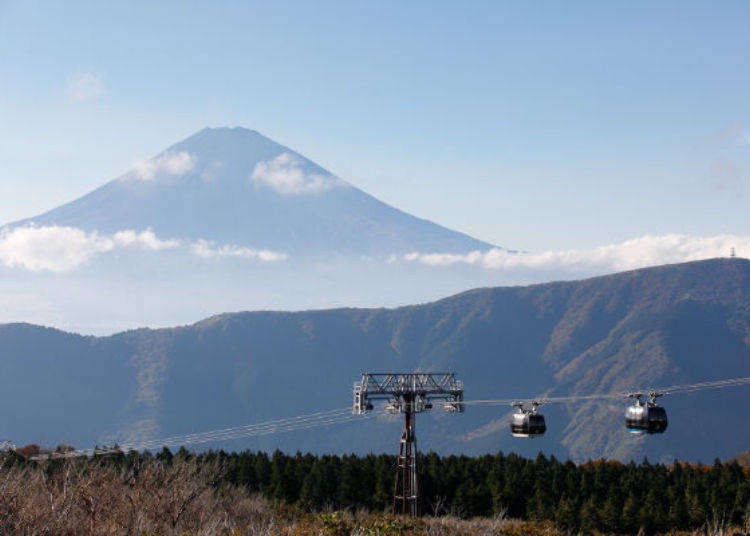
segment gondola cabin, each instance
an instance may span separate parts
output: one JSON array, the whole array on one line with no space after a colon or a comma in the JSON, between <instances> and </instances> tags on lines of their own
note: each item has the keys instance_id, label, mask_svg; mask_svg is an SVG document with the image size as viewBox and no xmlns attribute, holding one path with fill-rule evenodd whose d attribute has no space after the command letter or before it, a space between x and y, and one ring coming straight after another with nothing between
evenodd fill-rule
<instances>
[{"instance_id":1,"label":"gondola cabin","mask_svg":"<svg viewBox=\"0 0 750 536\"><path fill-rule=\"evenodd\" d=\"M653 434L662 433L666 430L668 423L667 415L664 408L656 404L656 399L664 393L650 393L648 402L644 403L642 400L643 394L636 393L628 396L635 398L635 403L631 406L627 408L625 416L625 425L628 432L634 434Z\"/></svg>"},{"instance_id":2,"label":"gondola cabin","mask_svg":"<svg viewBox=\"0 0 750 536\"><path fill-rule=\"evenodd\" d=\"M523 403L517 403L512 405L517 408L512 417L511 426L511 430L513 437L524 438L530 438L541 437L546 431L546 423L543 415L538 412L539 403L535 401L532 404L532 410L524 410Z\"/></svg>"}]
</instances>

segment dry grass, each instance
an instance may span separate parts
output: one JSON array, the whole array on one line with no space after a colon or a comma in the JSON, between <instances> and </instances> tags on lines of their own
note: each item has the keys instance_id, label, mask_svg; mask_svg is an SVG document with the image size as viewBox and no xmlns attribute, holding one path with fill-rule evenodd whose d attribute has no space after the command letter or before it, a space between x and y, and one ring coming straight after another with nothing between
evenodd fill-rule
<instances>
[{"instance_id":1,"label":"dry grass","mask_svg":"<svg viewBox=\"0 0 750 536\"><path fill-rule=\"evenodd\" d=\"M220 484L221 468L176 458L171 464L152 458L134 469L125 470L93 463L69 462L52 470L48 464L24 465L0 470L0 534L4 536L132 536L294 536L309 535L332 536L565 536L566 532L560 530L550 523L525 522L502 517L465 520L447 516L410 519L363 511L308 513L291 506L272 505L261 496L251 494L240 488ZM716 526L696 534L735 534Z\"/></svg>"},{"instance_id":2,"label":"dry grass","mask_svg":"<svg viewBox=\"0 0 750 536\"><path fill-rule=\"evenodd\" d=\"M44 466L7 469L0 472L0 534L9 536L56 535L136 535L149 534L166 536L189 534L215 535L230 534L272 534L274 520L267 502L260 497L249 495L236 488L226 487L217 490L214 486L219 474L218 468L201 466L189 461L176 461L169 465L153 459L132 470L121 470L109 467L69 463L60 471L46 471ZM236 531L241 526L244 532Z\"/></svg>"}]
</instances>

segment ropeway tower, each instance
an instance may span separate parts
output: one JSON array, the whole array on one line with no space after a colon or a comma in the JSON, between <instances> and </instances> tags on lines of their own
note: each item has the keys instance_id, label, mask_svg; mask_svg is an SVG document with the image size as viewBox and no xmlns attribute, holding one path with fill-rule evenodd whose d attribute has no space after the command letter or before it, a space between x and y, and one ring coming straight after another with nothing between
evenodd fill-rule
<instances>
[{"instance_id":1,"label":"ropeway tower","mask_svg":"<svg viewBox=\"0 0 750 536\"><path fill-rule=\"evenodd\" d=\"M354 384L353 414L364 414L374 409L373 400L386 400L385 411L392 414L404 413L404 425L401 437L399 454L397 460L397 470L394 493L393 512L397 514L416 516L421 515L421 507L417 468L417 444L415 430L415 414L433 409L433 400L442 401L443 409L451 413L460 413L464 412L463 399L463 384L451 373L363 373L361 381Z\"/></svg>"}]
</instances>

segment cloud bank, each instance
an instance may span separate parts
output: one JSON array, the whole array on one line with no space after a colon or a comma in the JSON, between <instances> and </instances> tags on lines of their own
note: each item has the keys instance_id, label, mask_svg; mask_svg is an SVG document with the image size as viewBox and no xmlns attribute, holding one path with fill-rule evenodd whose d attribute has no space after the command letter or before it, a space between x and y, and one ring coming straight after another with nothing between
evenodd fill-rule
<instances>
[{"instance_id":1,"label":"cloud bank","mask_svg":"<svg viewBox=\"0 0 750 536\"><path fill-rule=\"evenodd\" d=\"M332 188L339 183L335 177L305 171L302 166L303 162L291 153L286 152L281 154L273 159L261 162L255 165L251 175L251 180L257 184L261 184L271 188L284 195L297 195L319 193Z\"/></svg>"},{"instance_id":2,"label":"cloud bank","mask_svg":"<svg viewBox=\"0 0 750 536\"><path fill-rule=\"evenodd\" d=\"M232 245L227 245L217 246L213 243L204 239L200 239L190 245L191 251L198 256L205 259L227 258L236 257L234 258L257 259L264 261L278 261L285 260L289 257L285 254L267 250L260 250Z\"/></svg>"},{"instance_id":3,"label":"cloud bank","mask_svg":"<svg viewBox=\"0 0 750 536\"><path fill-rule=\"evenodd\" d=\"M609 273L658 265L692 261L728 256L733 248L737 257L750 258L750 236L724 235L705 237L672 234L660 236L646 236L590 249L555 251L539 253L512 253L499 249L472 252L465 254L415 252L390 258L389 262L416 263L432 267L473 266L488 270L522 275L532 277L541 274L553 277ZM152 231L124 230L108 235L84 231L78 228L57 226L27 226L0 231L0 265L32 271L69 272L86 264L99 255L119 251L146 251L179 250L206 260L216 260L232 258L271 262L288 260L287 254L266 249L258 249L200 239L192 241L160 238Z\"/></svg>"},{"instance_id":4,"label":"cloud bank","mask_svg":"<svg viewBox=\"0 0 750 536\"><path fill-rule=\"evenodd\" d=\"M604 273L628 270L650 266L729 256L732 247L738 257L750 258L750 236L724 235L705 237L672 234L660 236L646 236L615 244L601 246L586 250L553 251L541 253L512 253L498 249L471 252L464 255L441 253L422 253L416 252L397 257L391 257L391 262L402 261L419 263L430 266L472 265L490 270L507 271L541 271L565 274L576 273Z\"/></svg>"},{"instance_id":5,"label":"cloud bank","mask_svg":"<svg viewBox=\"0 0 750 536\"><path fill-rule=\"evenodd\" d=\"M183 151L178 153L172 154L167 153L154 158L136 163L134 167L134 173L136 178L145 181L153 180L158 175L166 175L175 176L182 175L192 170L195 166L196 158L187 152Z\"/></svg>"},{"instance_id":6,"label":"cloud bank","mask_svg":"<svg viewBox=\"0 0 750 536\"><path fill-rule=\"evenodd\" d=\"M208 241L200 240L189 242L174 239L166 240L159 239L151 230L137 232L133 230L123 230L110 235L104 235L94 232L89 233L73 227L51 226L44 227L28 226L0 231L0 263L10 268L17 268L33 271L68 272L83 266L97 256L109 252L130 250L136 251L183 250L205 259L215 259L227 257L233 257L266 261L278 261L287 259L286 255L267 250L257 250L231 245L216 246Z\"/></svg>"}]
</instances>

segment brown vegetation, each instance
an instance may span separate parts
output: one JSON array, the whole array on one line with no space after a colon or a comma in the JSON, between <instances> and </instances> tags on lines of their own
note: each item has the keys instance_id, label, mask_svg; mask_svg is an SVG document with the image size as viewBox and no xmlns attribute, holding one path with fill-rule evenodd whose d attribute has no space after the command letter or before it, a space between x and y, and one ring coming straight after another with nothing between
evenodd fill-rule
<instances>
[{"instance_id":1,"label":"brown vegetation","mask_svg":"<svg viewBox=\"0 0 750 536\"><path fill-rule=\"evenodd\" d=\"M40 446L36 444L29 444L24 446L17 449L16 452L20 455L28 458L39 455L42 450Z\"/></svg>"},{"instance_id":2,"label":"brown vegetation","mask_svg":"<svg viewBox=\"0 0 750 536\"><path fill-rule=\"evenodd\" d=\"M746 451L737 456L734 460L741 466L746 467L750 467L750 451Z\"/></svg>"}]
</instances>

